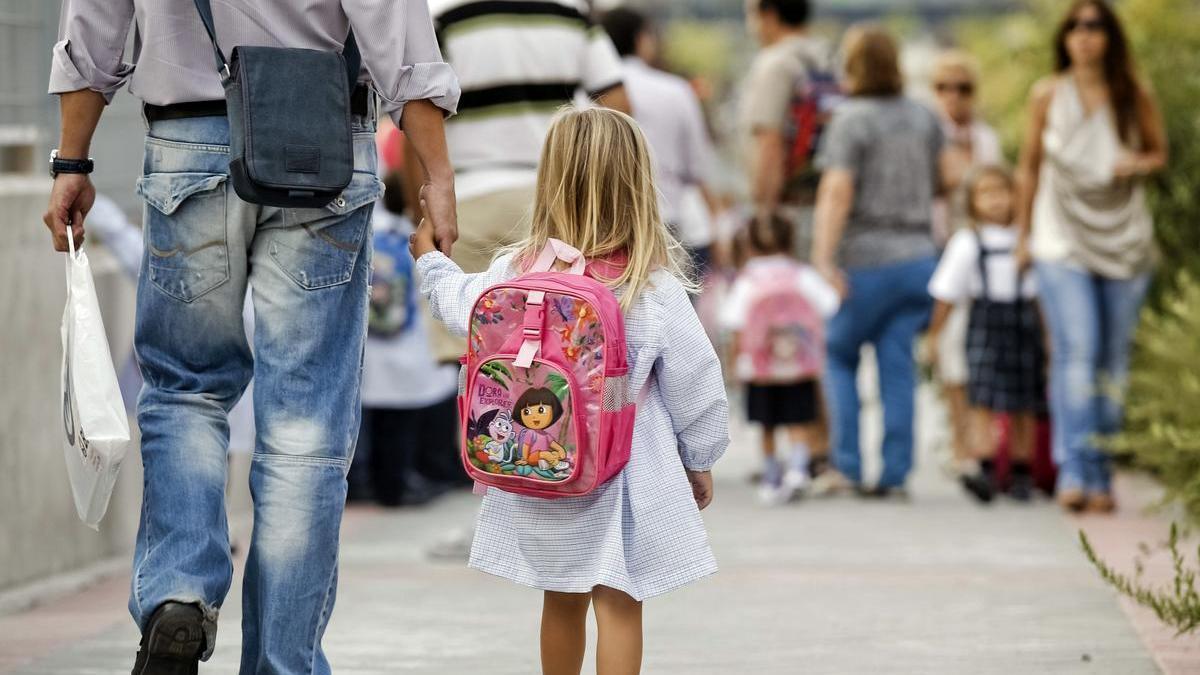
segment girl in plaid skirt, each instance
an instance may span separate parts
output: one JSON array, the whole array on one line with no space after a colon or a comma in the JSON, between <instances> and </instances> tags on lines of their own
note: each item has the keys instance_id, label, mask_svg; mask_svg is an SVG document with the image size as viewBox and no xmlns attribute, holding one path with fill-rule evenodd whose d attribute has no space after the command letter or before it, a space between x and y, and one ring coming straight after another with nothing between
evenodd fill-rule
<instances>
[{"instance_id":1,"label":"girl in plaid skirt","mask_svg":"<svg viewBox=\"0 0 1200 675\"><path fill-rule=\"evenodd\" d=\"M1022 269L1014 255L1018 234L1014 224L1015 189L1012 175L1002 167L986 166L970 175L964 189L972 225L954 234L928 287L936 302L931 328L930 348L936 350L937 338L954 304L965 298L972 298L967 343L971 449L979 462L978 470L963 475L963 486L980 501L990 502L995 492L993 462L998 443L993 417L1002 414L1009 416L1011 428L1012 484L1008 493L1015 498L1026 502L1033 494L1030 468L1037 418L1046 410L1045 343L1033 275Z\"/></svg>"}]
</instances>

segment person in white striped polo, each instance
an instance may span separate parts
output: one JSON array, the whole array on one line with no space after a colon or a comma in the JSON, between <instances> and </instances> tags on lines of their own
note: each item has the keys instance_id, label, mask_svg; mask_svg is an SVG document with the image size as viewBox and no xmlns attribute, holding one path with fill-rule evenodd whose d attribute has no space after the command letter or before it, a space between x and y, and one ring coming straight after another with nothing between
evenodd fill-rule
<instances>
[{"instance_id":1,"label":"person in white striped polo","mask_svg":"<svg viewBox=\"0 0 1200 675\"><path fill-rule=\"evenodd\" d=\"M443 56L457 73L462 91L457 116L447 120L446 132L457 192L459 235L451 257L468 273L485 271L497 250L524 238L528 230L527 213L532 203L538 163L545 135L558 108L585 100L628 113L630 108L623 85L621 62L605 31L591 21L587 2L571 0L430 0L429 4ZM449 334L438 322L430 321L434 354L440 361L455 362L465 349L465 341Z\"/></svg>"}]
</instances>

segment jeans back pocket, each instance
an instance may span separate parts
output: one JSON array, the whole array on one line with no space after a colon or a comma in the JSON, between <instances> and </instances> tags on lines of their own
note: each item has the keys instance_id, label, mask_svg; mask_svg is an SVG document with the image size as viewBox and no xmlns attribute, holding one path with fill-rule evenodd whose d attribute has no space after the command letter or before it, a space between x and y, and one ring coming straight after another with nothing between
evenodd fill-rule
<instances>
[{"instance_id":1,"label":"jeans back pocket","mask_svg":"<svg viewBox=\"0 0 1200 675\"><path fill-rule=\"evenodd\" d=\"M272 230L268 251L270 256L284 273L303 289L313 290L340 285L350 280L358 256L362 250L369 227L370 205L382 194L382 183L373 173L355 172L350 184L339 196L323 209L287 209L283 211L284 228Z\"/></svg>"},{"instance_id":2,"label":"jeans back pocket","mask_svg":"<svg viewBox=\"0 0 1200 675\"><path fill-rule=\"evenodd\" d=\"M144 236L148 261L146 273L151 283L165 293L184 302L192 302L226 282L230 277L227 242L226 175L220 174L184 172L180 173L151 173L143 175L137 182L137 191L147 203L144 224Z\"/></svg>"}]
</instances>

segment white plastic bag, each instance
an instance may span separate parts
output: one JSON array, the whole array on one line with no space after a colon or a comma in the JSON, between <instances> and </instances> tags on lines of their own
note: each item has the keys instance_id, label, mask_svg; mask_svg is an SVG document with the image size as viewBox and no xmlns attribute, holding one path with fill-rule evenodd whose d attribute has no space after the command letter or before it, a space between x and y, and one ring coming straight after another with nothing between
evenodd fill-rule
<instances>
[{"instance_id":1,"label":"white plastic bag","mask_svg":"<svg viewBox=\"0 0 1200 675\"><path fill-rule=\"evenodd\" d=\"M104 328L87 255L74 249L72 233L68 227L69 253L67 259L67 301L61 328L63 344L62 393L65 459L77 512L81 520L95 530L104 515L130 438L128 422Z\"/></svg>"}]
</instances>

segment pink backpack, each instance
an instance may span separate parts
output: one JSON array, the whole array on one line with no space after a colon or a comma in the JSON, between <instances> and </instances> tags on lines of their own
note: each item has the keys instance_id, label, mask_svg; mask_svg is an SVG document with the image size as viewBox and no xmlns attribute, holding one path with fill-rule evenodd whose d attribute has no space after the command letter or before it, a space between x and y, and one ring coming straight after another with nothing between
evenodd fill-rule
<instances>
[{"instance_id":1,"label":"pink backpack","mask_svg":"<svg viewBox=\"0 0 1200 675\"><path fill-rule=\"evenodd\" d=\"M579 251L553 238L526 273L486 289L473 305L459 406L463 427L462 461L467 472L477 483L524 495L552 498L586 495L617 474L629 461L636 404L626 398L627 359L623 318L616 296L600 282L584 274L587 264ZM571 264L569 272L550 271L558 259Z\"/></svg>"},{"instance_id":2,"label":"pink backpack","mask_svg":"<svg viewBox=\"0 0 1200 675\"><path fill-rule=\"evenodd\" d=\"M776 267L750 273L753 292L748 300L747 319L738 344L737 375L742 381L760 384L788 384L818 377L822 371L824 359L824 323L818 312L800 290L798 285L801 269L796 265L784 271Z\"/></svg>"}]
</instances>

